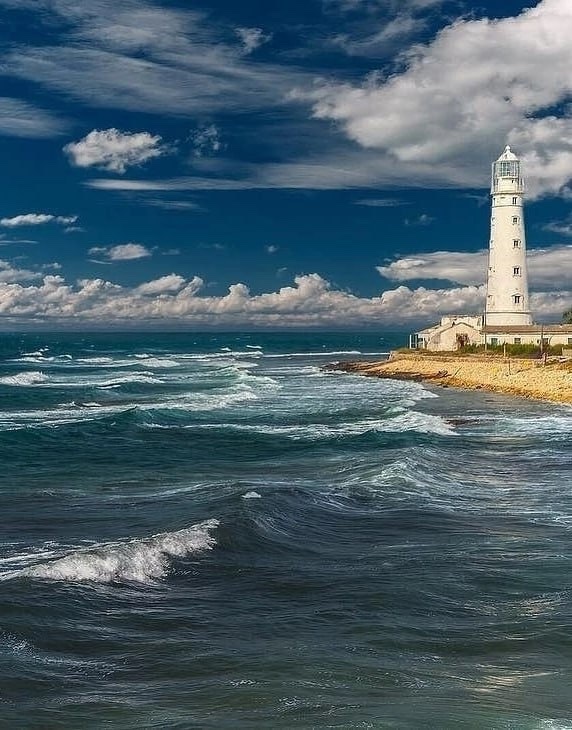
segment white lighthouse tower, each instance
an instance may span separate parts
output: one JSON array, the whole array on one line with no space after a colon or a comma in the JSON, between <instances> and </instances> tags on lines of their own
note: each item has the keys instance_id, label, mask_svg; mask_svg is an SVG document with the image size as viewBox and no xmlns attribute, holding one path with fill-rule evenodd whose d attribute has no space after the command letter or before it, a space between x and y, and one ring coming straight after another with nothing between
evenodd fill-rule
<instances>
[{"instance_id":1,"label":"white lighthouse tower","mask_svg":"<svg viewBox=\"0 0 572 730\"><path fill-rule=\"evenodd\" d=\"M487 327L532 325L529 299L527 275L525 232L523 210L524 182L521 174L520 161L507 145L501 156L493 163L491 193L492 197L491 226L485 321Z\"/></svg>"}]
</instances>

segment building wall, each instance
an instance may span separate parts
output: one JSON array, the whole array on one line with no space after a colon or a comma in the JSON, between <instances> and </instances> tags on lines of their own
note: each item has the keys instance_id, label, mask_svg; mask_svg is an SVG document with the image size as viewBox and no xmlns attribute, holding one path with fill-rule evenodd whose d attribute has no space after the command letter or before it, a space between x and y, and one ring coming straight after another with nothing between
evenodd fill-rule
<instances>
[{"instance_id":1,"label":"building wall","mask_svg":"<svg viewBox=\"0 0 572 730\"><path fill-rule=\"evenodd\" d=\"M419 343L419 347L432 351L451 351L459 349L463 344L480 344L482 341L480 330L463 321L436 327L418 334L420 339Z\"/></svg>"},{"instance_id":2,"label":"building wall","mask_svg":"<svg viewBox=\"0 0 572 730\"><path fill-rule=\"evenodd\" d=\"M493 195L487 295L486 310L486 320L488 325L526 325L531 323L527 276L525 229L524 222L523 197L516 183L512 186L508 180L507 189Z\"/></svg>"},{"instance_id":3,"label":"building wall","mask_svg":"<svg viewBox=\"0 0 572 730\"><path fill-rule=\"evenodd\" d=\"M541 334L537 333L514 333L508 334L500 333L486 334L487 344L493 345L512 344L535 345L540 345ZM542 336L546 344L550 346L557 346L572 347L572 333L564 333L550 334L550 332L545 332Z\"/></svg>"}]
</instances>

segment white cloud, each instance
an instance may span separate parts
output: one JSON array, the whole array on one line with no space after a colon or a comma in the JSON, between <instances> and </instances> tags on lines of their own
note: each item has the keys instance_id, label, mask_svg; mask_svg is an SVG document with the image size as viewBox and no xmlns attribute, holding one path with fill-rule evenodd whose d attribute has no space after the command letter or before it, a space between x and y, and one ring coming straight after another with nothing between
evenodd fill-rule
<instances>
[{"instance_id":1,"label":"white cloud","mask_svg":"<svg viewBox=\"0 0 572 730\"><path fill-rule=\"evenodd\" d=\"M419 280L445 280L459 284L479 286L485 283L488 257L488 251L483 250L476 252L462 252L440 251L403 257L385 265L377 267L378 272L387 279L400 282ZM569 285L570 277L569 273L572 269L572 244L529 250L527 256L530 288L566 289Z\"/></svg>"},{"instance_id":2,"label":"white cloud","mask_svg":"<svg viewBox=\"0 0 572 730\"><path fill-rule=\"evenodd\" d=\"M93 130L81 140L67 144L63 149L73 165L84 168L94 167L121 174L125 173L127 167L142 165L149 160L166 154L167 148L161 144L162 140L160 136L144 132L134 133L122 132L115 128L104 130Z\"/></svg>"},{"instance_id":3,"label":"white cloud","mask_svg":"<svg viewBox=\"0 0 572 730\"><path fill-rule=\"evenodd\" d=\"M224 296L210 296L203 294L204 282L196 276L188 281L174 273L129 289L103 279L87 279L70 286L60 275L45 275L42 282L27 284L0 273L0 314L24 321L30 318L79 323L131 322L150 323L158 320L191 326L224 327L230 326L281 327L366 326L415 326L435 321L443 313L479 312L482 308L484 300L484 286L464 286L448 289L411 288L400 286L375 297L360 297L334 288L318 274L298 275L291 286L285 286L274 292L253 294L244 283L232 284ZM540 315L559 320L562 312L572 303L572 291L535 293L532 298L533 310ZM37 278L36 272L29 272L30 277Z\"/></svg>"},{"instance_id":4,"label":"white cloud","mask_svg":"<svg viewBox=\"0 0 572 730\"><path fill-rule=\"evenodd\" d=\"M274 244L270 244L265 247L266 252L271 255L278 252L280 247L279 246Z\"/></svg>"},{"instance_id":5,"label":"white cloud","mask_svg":"<svg viewBox=\"0 0 572 730\"><path fill-rule=\"evenodd\" d=\"M376 199L362 199L357 201L353 204L369 207L373 207L388 208L396 207L409 204L408 203L399 199L393 198L378 198Z\"/></svg>"},{"instance_id":6,"label":"white cloud","mask_svg":"<svg viewBox=\"0 0 572 730\"><path fill-rule=\"evenodd\" d=\"M183 200L172 200L156 198L154 199L143 199L143 202L148 205L174 211L189 212L187 211L203 212L204 210L199 204L193 201Z\"/></svg>"},{"instance_id":7,"label":"white cloud","mask_svg":"<svg viewBox=\"0 0 572 730\"><path fill-rule=\"evenodd\" d=\"M194 156L201 157L207 154L216 154L221 150L222 146L220 138L220 132L216 125L212 124L198 129L190 136L194 146Z\"/></svg>"},{"instance_id":8,"label":"white cloud","mask_svg":"<svg viewBox=\"0 0 572 730\"><path fill-rule=\"evenodd\" d=\"M124 261L133 260L150 257L153 253L143 245L135 243L127 243L109 247L92 247L89 251L90 255L102 256L109 261Z\"/></svg>"},{"instance_id":9,"label":"white cloud","mask_svg":"<svg viewBox=\"0 0 572 730\"><path fill-rule=\"evenodd\" d=\"M428 226L436 219L432 217L425 213L424 213L417 217L418 218L410 219L408 218L404 220L404 226Z\"/></svg>"},{"instance_id":10,"label":"white cloud","mask_svg":"<svg viewBox=\"0 0 572 730\"><path fill-rule=\"evenodd\" d=\"M149 282L139 285L135 290L136 293L146 296L154 296L178 291L185 285L186 281L183 277L175 274L170 274Z\"/></svg>"},{"instance_id":11,"label":"white cloud","mask_svg":"<svg viewBox=\"0 0 572 730\"><path fill-rule=\"evenodd\" d=\"M445 184L463 182L466 186L479 187L487 182L489 161L499 154L506 139L512 142L524 160L531 191L534 195L558 192L572 175L572 115L565 109L557 116L542 117L569 99L572 46L569 41L572 30L572 4L567 0L543 0L536 6L512 18L457 21L440 32L431 44L415 46L404 58L406 69L386 78L370 77L360 86L343 83L323 84L309 94L300 93L299 98L312 98L315 118L337 121L348 137L367 149L375 149L385 160L386 172L391 164L400 177L409 171L412 185L420 185L416 174L426 166L433 166Z\"/></svg>"},{"instance_id":12,"label":"white cloud","mask_svg":"<svg viewBox=\"0 0 572 730\"><path fill-rule=\"evenodd\" d=\"M305 77L311 82L310 74L278 65L250 63L245 51L245 44L222 40L220 26L207 24L206 14L191 10L161 7L145 0L92 0L75 4L67 0L0 0L0 5L33 10L66 29L55 44L49 46L13 45L5 55L2 67L3 74L28 80L91 106L190 118L223 110L249 110L281 105L286 91Z\"/></svg>"},{"instance_id":13,"label":"white cloud","mask_svg":"<svg viewBox=\"0 0 572 730\"><path fill-rule=\"evenodd\" d=\"M544 230L545 230L565 236L569 237L572 236L572 217L567 220L563 221L554 221L550 222L544 226Z\"/></svg>"},{"instance_id":14,"label":"white cloud","mask_svg":"<svg viewBox=\"0 0 572 730\"><path fill-rule=\"evenodd\" d=\"M0 135L35 139L39 139L55 137L64 133L68 124L54 115L22 100L8 97L0 97Z\"/></svg>"},{"instance_id":15,"label":"white cloud","mask_svg":"<svg viewBox=\"0 0 572 730\"><path fill-rule=\"evenodd\" d=\"M0 260L0 283L9 282L16 282L29 281L42 278L42 275L38 272L25 269L20 269L16 267L11 263L5 260Z\"/></svg>"},{"instance_id":16,"label":"white cloud","mask_svg":"<svg viewBox=\"0 0 572 730\"><path fill-rule=\"evenodd\" d=\"M242 44L244 53L248 55L264 44L270 41L272 37L272 34L267 34L260 28L237 27L235 30L236 35L238 36Z\"/></svg>"},{"instance_id":17,"label":"white cloud","mask_svg":"<svg viewBox=\"0 0 572 730\"><path fill-rule=\"evenodd\" d=\"M51 214L34 213L18 215L10 218L4 218L0 219L0 226L11 228L23 226L34 226L46 224L51 222L66 226L70 226L77 222L79 216L59 216Z\"/></svg>"}]
</instances>

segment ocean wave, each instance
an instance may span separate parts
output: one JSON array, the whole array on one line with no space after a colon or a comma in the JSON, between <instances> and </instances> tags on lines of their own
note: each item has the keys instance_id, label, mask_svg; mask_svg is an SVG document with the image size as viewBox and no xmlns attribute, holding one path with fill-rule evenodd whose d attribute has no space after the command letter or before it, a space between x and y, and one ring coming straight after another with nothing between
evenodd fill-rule
<instances>
[{"instance_id":1,"label":"ocean wave","mask_svg":"<svg viewBox=\"0 0 572 730\"><path fill-rule=\"evenodd\" d=\"M23 429L42 428L51 428L85 422L101 420L110 416L115 416L135 410L137 406L129 404L113 405L104 406L95 402L76 403L72 401L57 408L51 409L7 412L0 412L0 431L14 431Z\"/></svg>"},{"instance_id":2,"label":"ocean wave","mask_svg":"<svg viewBox=\"0 0 572 730\"><path fill-rule=\"evenodd\" d=\"M216 540L211 533L219 524L219 520L211 519L178 531L157 534L151 537L120 542L106 543L87 548L81 548L49 562L10 571L0 576L0 580L27 578L71 582L86 582L107 583L130 582L149 584L167 576L174 558L183 557L212 549L216 544Z\"/></svg>"},{"instance_id":3,"label":"ocean wave","mask_svg":"<svg viewBox=\"0 0 572 730\"><path fill-rule=\"evenodd\" d=\"M407 411L384 419L369 418L349 423L339 423L335 424L317 423L289 425L229 423L197 424L191 424L183 427L192 430L230 430L242 432L284 437L294 440L323 440L359 436L371 433L398 433L413 432L446 436L456 436L457 432L446 420L438 416L411 411ZM169 428L167 425L155 424L148 424L148 427Z\"/></svg>"},{"instance_id":4,"label":"ocean wave","mask_svg":"<svg viewBox=\"0 0 572 730\"><path fill-rule=\"evenodd\" d=\"M9 376L0 377L0 384L4 385L13 386L25 387L44 384L48 382L49 377L40 371L28 371Z\"/></svg>"},{"instance_id":5,"label":"ocean wave","mask_svg":"<svg viewBox=\"0 0 572 730\"><path fill-rule=\"evenodd\" d=\"M150 358L139 360L139 365L150 368L173 368L180 367L181 364L174 359L166 358L148 357Z\"/></svg>"},{"instance_id":6,"label":"ocean wave","mask_svg":"<svg viewBox=\"0 0 572 730\"><path fill-rule=\"evenodd\" d=\"M536 437L540 435L558 435L569 436L572 423L572 409L568 409L568 413L540 416L536 415L517 417L500 418L496 423L498 430L514 435L528 435Z\"/></svg>"}]
</instances>

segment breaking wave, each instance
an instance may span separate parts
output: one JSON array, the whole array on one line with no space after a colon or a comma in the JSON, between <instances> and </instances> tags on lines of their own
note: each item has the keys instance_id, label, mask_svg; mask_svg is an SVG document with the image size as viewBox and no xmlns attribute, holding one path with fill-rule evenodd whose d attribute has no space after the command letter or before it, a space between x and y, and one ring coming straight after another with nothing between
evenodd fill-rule
<instances>
[{"instance_id":1,"label":"breaking wave","mask_svg":"<svg viewBox=\"0 0 572 730\"><path fill-rule=\"evenodd\" d=\"M48 376L39 371L28 371L9 376L0 377L0 384L12 386L23 386L23 387L43 384L49 381Z\"/></svg>"},{"instance_id":2,"label":"breaking wave","mask_svg":"<svg viewBox=\"0 0 572 730\"><path fill-rule=\"evenodd\" d=\"M211 519L178 531L157 534L149 538L135 539L123 542L107 543L85 549L77 550L55 560L3 574L0 579L29 578L57 581L111 583L126 582L151 583L165 577L169 572L173 558L180 558L211 549L216 545L216 540L211 533L219 524L219 520Z\"/></svg>"}]
</instances>

